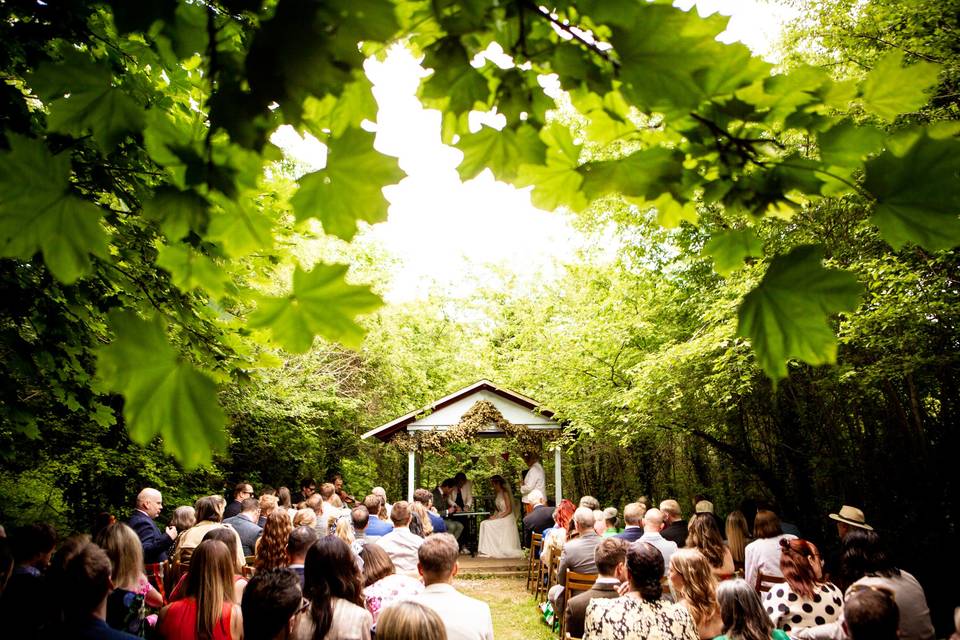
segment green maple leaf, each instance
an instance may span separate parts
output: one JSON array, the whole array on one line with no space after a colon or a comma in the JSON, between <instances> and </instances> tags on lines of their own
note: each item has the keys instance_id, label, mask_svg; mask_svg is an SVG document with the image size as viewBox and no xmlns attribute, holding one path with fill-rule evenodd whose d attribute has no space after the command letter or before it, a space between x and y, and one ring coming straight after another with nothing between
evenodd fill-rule
<instances>
[{"instance_id":1,"label":"green maple leaf","mask_svg":"<svg viewBox=\"0 0 960 640\"><path fill-rule=\"evenodd\" d=\"M172 277L173 284L182 291L187 292L197 288L203 290L215 297L220 296L224 293L226 277L222 269L208 257L184 245L164 245L158 250L157 265L169 272Z\"/></svg>"},{"instance_id":2,"label":"green maple leaf","mask_svg":"<svg viewBox=\"0 0 960 640\"><path fill-rule=\"evenodd\" d=\"M639 151L618 160L592 162L581 166L579 170L584 177L583 190L589 200L596 199L610 193L618 193L629 197L654 198L665 192L670 185L680 179L682 171L683 154L667 148L656 147Z\"/></svg>"},{"instance_id":3,"label":"green maple leaf","mask_svg":"<svg viewBox=\"0 0 960 640\"><path fill-rule=\"evenodd\" d=\"M109 317L116 337L112 343L99 349L97 353L97 377L102 388L122 394L124 398L123 413L130 438L145 446L158 435L162 436L164 450L173 455L188 469L210 461L212 450L222 450L226 443L224 429L226 418L217 401L217 386L209 375L180 358L175 348L168 342L163 324L159 319L143 320L131 312L115 312Z\"/></svg>"},{"instance_id":4,"label":"green maple leaf","mask_svg":"<svg viewBox=\"0 0 960 640\"><path fill-rule=\"evenodd\" d=\"M912 242L931 250L947 249L960 245L960 156L960 140L952 137L936 139L922 134L904 153L898 154L888 150L866 164L865 189L876 198L877 204L871 219L887 242L899 249L907 242Z\"/></svg>"},{"instance_id":5,"label":"green maple leaf","mask_svg":"<svg viewBox=\"0 0 960 640\"><path fill-rule=\"evenodd\" d=\"M302 176L299 188L290 201L298 222L314 216L321 221L325 232L348 241L356 234L358 219L372 224L386 219L388 203L382 192L383 187L396 183L404 176L396 160L383 155L373 149L374 134L351 128L340 137L328 141L327 168Z\"/></svg>"},{"instance_id":6,"label":"green maple leaf","mask_svg":"<svg viewBox=\"0 0 960 640\"><path fill-rule=\"evenodd\" d=\"M674 228L680 225L683 220L695 225L698 219L698 214L695 203L691 201L686 201L680 202L671 193L663 193L650 203L657 212L657 219L660 225L667 228Z\"/></svg>"},{"instance_id":7,"label":"green maple leaf","mask_svg":"<svg viewBox=\"0 0 960 640\"><path fill-rule=\"evenodd\" d=\"M883 147L884 133L875 127L867 126L859 126L849 121L844 121L828 130L818 134L818 143L823 161L828 164L850 167L855 167L860 165L865 157L878 151Z\"/></svg>"},{"instance_id":8,"label":"green maple leaf","mask_svg":"<svg viewBox=\"0 0 960 640\"><path fill-rule=\"evenodd\" d=\"M904 54L901 50L892 49L879 60L864 81L861 89L864 108L885 120L892 121L901 114L917 111L927 102L928 91L937 84L940 69L939 65L923 61L908 67L902 67Z\"/></svg>"},{"instance_id":9,"label":"green maple leaf","mask_svg":"<svg viewBox=\"0 0 960 640\"><path fill-rule=\"evenodd\" d=\"M584 178L572 167L564 163L548 160L546 165L538 165L524 164L519 167L515 183L519 186L533 186L531 194L531 201L535 207L548 211L552 211L563 206L567 207L573 211L580 211L587 206L586 197L579 191Z\"/></svg>"},{"instance_id":10,"label":"green maple leaf","mask_svg":"<svg viewBox=\"0 0 960 640\"><path fill-rule=\"evenodd\" d=\"M373 311L382 305L381 299L366 286L355 286L345 282L348 266L319 264L309 272L298 267L293 276L293 289L290 294L279 297L262 297L255 312L250 316L248 325L254 328L269 328L275 341L290 352L301 353L309 350L316 334L351 347L359 346L365 332L355 320L357 315Z\"/></svg>"},{"instance_id":11,"label":"green maple leaf","mask_svg":"<svg viewBox=\"0 0 960 640\"><path fill-rule=\"evenodd\" d=\"M161 228L168 238L172 240L179 240L192 231L203 234L209 221L209 202L203 197L194 191L183 191L167 185L156 190L154 197L143 204L143 213L145 217L158 221Z\"/></svg>"},{"instance_id":12,"label":"green maple leaf","mask_svg":"<svg viewBox=\"0 0 960 640\"><path fill-rule=\"evenodd\" d=\"M545 146L532 126L524 124L515 129L509 128L500 131L483 125L478 133L464 135L455 146L463 152L464 157L458 169L462 180L468 180L475 177L488 167L497 179L508 181L516 177L519 164L535 164L544 160Z\"/></svg>"},{"instance_id":13,"label":"green maple leaf","mask_svg":"<svg viewBox=\"0 0 960 640\"><path fill-rule=\"evenodd\" d=\"M709 241L703 247L702 254L712 257L714 262L714 270L720 275L725 277L742 266L746 258L762 256L763 244L753 231L749 229L740 229L738 230L730 230L714 233Z\"/></svg>"},{"instance_id":14,"label":"green maple leaf","mask_svg":"<svg viewBox=\"0 0 960 640\"><path fill-rule=\"evenodd\" d=\"M838 342L829 323L829 316L837 312L854 310L858 303L862 288L852 273L842 270L825 268L822 264L822 247L805 244L773 259L760 283L746 295L740 306L738 335L749 338L761 368L774 380L787 376L787 360L795 358L813 365L835 363Z\"/></svg>"},{"instance_id":15,"label":"green maple leaf","mask_svg":"<svg viewBox=\"0 0 960 640\"><path fill-rule=\"evenodd\" d=\"M79 53L73 53L65 58L64 62L41 64L29 80L31 86L41 98L49 102L48 129L78 137L89 131L103 150L110 151L129 133L142 131L145 124L144 109L123 91L112 86L113 73L107 66L95 63Z\"/></svg>"},{"instance_id":16,"label":"green maple leaf","mask_svg":"<svg viewBox=\"0 0 960 640\"><path fill-rule=\"evenodd\" d=\"M10 151L0 153L0 256L29 260L39 251L51 273L60 281L69 284L91 271L90 254L107 258L107 235L101 223L102 211L95 205L69 193L70 159L66 153L53 156L41 140L9 134Z\"/></svg>"},{"instance_id":17,"label":"green maple leaf","mask_svg":"<svg viewBox=\"0 0 960 640\"><path fill-rule=\"evenodd\" d=\"M429 47L422 66L435 70L433 74L427 78L421 88L421 97L430 99L447 101L447 110L457 114L472 110L476 102L486 103L490 97L490 91L487 80L478 70L471 66L467 52L457 37L449 36Z\"/></svg>"},{"instance_id":18,"label":"green maple leaf","mask_svg":"<svg viewBox=\"0 0 960 640\"><path fill-rule=\"evenodd\" d=\"M235 257L240 257L262 249L272 249L274 243L273 222L257 208L255 202L251 201L252 195L248 194L234 201L220 196L215 197L222 210L211 219L208 234L209 238L220 243L228 254Z\"/></svg>"}]
</instances>

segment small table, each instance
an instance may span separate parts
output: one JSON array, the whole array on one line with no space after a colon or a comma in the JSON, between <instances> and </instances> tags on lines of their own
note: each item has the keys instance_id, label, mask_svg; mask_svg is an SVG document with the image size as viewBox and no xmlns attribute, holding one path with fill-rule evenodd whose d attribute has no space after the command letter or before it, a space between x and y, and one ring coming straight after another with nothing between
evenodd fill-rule
<instances>
[{"instance_id":1,"label":"small table","mask_svg":"<svg viewBox=\"0 0 960 640\"><path fill-rule=\"evenodd\" d=\"M482 517L489 516L491 512L485 511L465 511L452 514L448 514L448 518L458 518L464 520L464 529L461 544L470 551L472 557L477 556L478 542L478 535L479 527L478 522Z\"/></svg>"}]
</instances>

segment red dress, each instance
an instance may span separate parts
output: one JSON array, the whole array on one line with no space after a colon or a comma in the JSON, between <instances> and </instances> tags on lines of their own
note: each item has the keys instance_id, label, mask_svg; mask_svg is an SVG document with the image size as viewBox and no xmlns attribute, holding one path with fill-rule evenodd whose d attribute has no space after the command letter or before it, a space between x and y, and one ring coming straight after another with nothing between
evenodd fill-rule
<instances>
[{"instance_id":1,"label":"red dress","mask_svg":"<svg viewBox=\"0 0 960 640\"><path fill-rule=\"evenodd\" d=\"M169 606L159 627L160 637L166 640L196 640L197 603L195 597L189 597L177 601ZM233 605L224 601L220 618L213 630L212 640L232 640L231 629L231 617Z\"/></svg>"}]
</instances>

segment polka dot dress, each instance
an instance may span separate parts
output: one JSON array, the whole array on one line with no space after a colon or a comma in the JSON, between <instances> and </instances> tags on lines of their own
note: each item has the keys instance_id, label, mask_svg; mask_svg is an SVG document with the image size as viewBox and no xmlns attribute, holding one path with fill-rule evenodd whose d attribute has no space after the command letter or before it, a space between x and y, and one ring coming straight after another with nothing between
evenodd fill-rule
<instances>
[{"instance_id":1,"label":"polka dot dress","mask_svg":"<svg viewBox=\"0 0 960 640\"><path fill-rule=\"evenodd\" d=\"M765 609L776 627L787 632L794 630L816 626L836 621L842 612L842 593L833 583L824 583L815 586L813 598L802 598L792 591L788 583L774 585L765 595L763 604Z\"/></svg>"}]
</instances>

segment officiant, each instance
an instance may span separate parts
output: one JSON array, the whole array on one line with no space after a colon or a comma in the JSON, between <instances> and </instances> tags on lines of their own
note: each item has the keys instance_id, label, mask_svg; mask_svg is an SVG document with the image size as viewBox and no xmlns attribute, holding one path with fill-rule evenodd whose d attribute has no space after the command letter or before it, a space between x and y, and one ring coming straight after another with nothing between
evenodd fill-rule
<instances>
[{"instance_id":1,"label":"officiant","mask_svg":"<svg viewBox=\"0 0 960 640\"><path fill-rule=\"evenodd\" d=\"M540 460L540 456L535 452L528 451L523 453L523 459L529 468L522 477L522 483L520 488L524 509L524 513L530 513L533 509L535 505L530 499L531 491L538 490L542 496L546 494L545 472Z\"/></svg>"}]
</instances>

